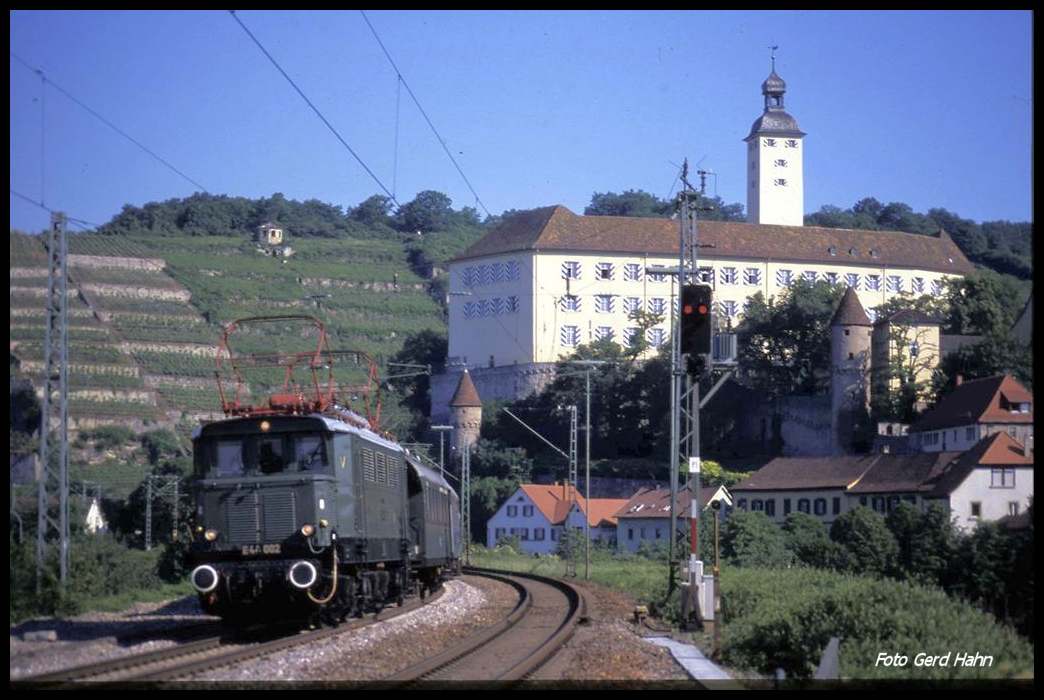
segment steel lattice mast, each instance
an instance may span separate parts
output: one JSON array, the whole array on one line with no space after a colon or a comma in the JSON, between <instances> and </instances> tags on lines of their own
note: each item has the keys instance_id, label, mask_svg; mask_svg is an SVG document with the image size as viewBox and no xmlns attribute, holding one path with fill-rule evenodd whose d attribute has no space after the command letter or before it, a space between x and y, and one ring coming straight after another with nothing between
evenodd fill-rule
<instances>
[{"instance_id":1,"label":"steel lattice mast","mask_svg":"<svg viewBox=\"0 0 1044 700\"><path fill-rule=\"evenodd\" d=\"M50 552L57 546L59 563L59 580L63 585L68 579L69 528L68 479L69 471L67 377L68 354L67 335L67 252L66 218L64 214L56 212L52 214L47 240L48 287L44 355L38 486L37 566L36 589L41 592L44 572ZM57 432L52 434L52 427L57 427Z\"/></svg>"}]
</instances>

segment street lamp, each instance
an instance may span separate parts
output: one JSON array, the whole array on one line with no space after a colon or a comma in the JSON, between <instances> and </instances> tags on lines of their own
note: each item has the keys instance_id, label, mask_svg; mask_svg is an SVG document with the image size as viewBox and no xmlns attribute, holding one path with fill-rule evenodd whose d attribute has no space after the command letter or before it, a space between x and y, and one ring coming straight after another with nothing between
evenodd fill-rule
<instances>
[{"instance_id":1,"label":"street lamp","mask_svg":"<svg viewBox=\"0 0 1044 700\"><path fill-rule=\"evenodd\" d=\"M584 367L586 386L585 431L585 509L586 513L585 522L585 580L589 579L590 555L590 419L591 415L590 402L590 374L591 368L611 364L607 361L585 360L570 360L566 364L575 364Z\"/></svg>"},{"instance_id":2,"label":"street lamp","mask_svg":"<svg viewBox=\"0 0 1044 700\"><path fill-rule=\"evenodd\" d=\"M431 429L439 433L440 439L440 474L445 479L444 460L444 437L446 432L454 430L454 426L442 425L432 425Z\"/></svg>"}]
</instances>

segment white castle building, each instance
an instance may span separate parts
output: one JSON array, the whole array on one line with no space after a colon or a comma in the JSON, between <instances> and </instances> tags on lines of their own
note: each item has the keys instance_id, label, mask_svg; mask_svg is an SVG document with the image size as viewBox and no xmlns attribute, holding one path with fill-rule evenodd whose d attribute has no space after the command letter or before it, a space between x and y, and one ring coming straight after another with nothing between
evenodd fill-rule
<instances>
[{"instance_id":1,"label":"white castle building","mask_svg":"<svg viewBox=\"0 0 1044 700\"><path fill-rule=\"evenodd\" d=\"M553 362L570 354L580 345L609 338L626 346L638 329L629 316L639 310L662 316L663 321L645 331L651 353L669 340L671 312L677 292L673 277L648 272L650 267L678 265L679 222L664 219L577 215L560 204L517 213L450 262L449 344L446 373L432 378L432 419L445 422L460 373L466 366L480 394L487 400L522 397L545 386L553 377ZM759 291L767 298L779 294L799 279L844 285L856 292L863 308L870 310L899 294L943 294L945 278L971 274L973 267L945 232L930 236L891 231L846 230L803 226L803 133L783 107L784 81L773 70L762 86L765 108L748 135L748 222L698 222L700 248L699 277L714 286L716 324L722 327L739 323L747 300Z\"/></svg>"}]
</instances>

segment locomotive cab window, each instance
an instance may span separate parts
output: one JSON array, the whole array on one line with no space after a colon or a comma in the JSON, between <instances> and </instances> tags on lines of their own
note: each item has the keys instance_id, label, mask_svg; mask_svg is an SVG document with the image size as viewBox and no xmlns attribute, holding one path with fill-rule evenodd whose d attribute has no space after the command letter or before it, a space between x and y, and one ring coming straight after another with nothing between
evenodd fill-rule
<instances>
[{"instance_id":1,"label":"locomotive cab window","mask_svg":"<svg viewBox=\"0 0 1044 700\"><path fill-rule=\"evenodd\" d=\"M299 471L321 472L326 470L327 464L325 441L321 435L303 435L294 437L295 460Z\"/></svg>"},{"instance_id":2,"label":"locomotive cab window","mask_svg":"<svg viewBox=\"0 0 1044 700\"><path fill-rule=\"evenodd\" d=\"M238 476L245 474L244 453L244 445L242 440L219 440L216 444L216 476Z\"/></svg>"},{"instance_id":3,"label":"locomotive cab window","mask_svg":"<svg viewBox=\"0 0 1044 700\"><path fill-rule=\"evenodd\" d=\"M267 474L278 473L284 470L283 447L283 442L281 436L275 437L267 437L259 440L258 449L258 470L263 474Z\"/></svg>"}]
</instances>

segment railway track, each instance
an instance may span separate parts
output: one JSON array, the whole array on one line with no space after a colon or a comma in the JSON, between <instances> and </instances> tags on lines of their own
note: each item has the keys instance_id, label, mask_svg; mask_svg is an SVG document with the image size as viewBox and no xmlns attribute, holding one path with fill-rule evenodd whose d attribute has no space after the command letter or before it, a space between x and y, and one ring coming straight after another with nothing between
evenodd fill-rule
<instances>
[{"instance_id":1,"label":"railway track","mask_svg":"<svg viewBox=\"0 0 1044 700\"><path fill-rule=\"evenodd\" d=\"M385 679L392 684L404 684L422 682L426 684L495 683L499 685L523 680L553 655L568 639L577 625L586 618L586 603L581 592L566 582L535 575L470 568L465 568L464 573L483 576L504 582L519 591L519 602L511 612L495 624L453 647Z\"/></svg>"},{"instance_id":2,"label":"railway track","mask_svg":"<svg viewBox=\"0 0 1044 700\"><path fill-rule=\"evenodd\" d=\"M221 635L209 637L181 644L174 647L142 653L24 678L12 683L12 687L23 685L35 688L48 687L69 687L81 682L157 683L185 678L217 668L234 664L301 645L319 643L325 638L395 618L439 599L444 591L440 590L423 601L415 598L401 607L385 609L380 615L352 620L338 627L323 628L281 636L273 640L251 643Z\"/></svg>"},{"instance_id":3,"label":"railway track","mask_svg":"<svg viewBox=\"0 0 1044 700\"><path fill-rule=\"evenodd\" d=\"M420 682L426 684L453 683L516 682L527 677L559 649L587 613L582 593L567 583L534 575L466 568L465 574L489 578L510 585L518 594L518 601L510 612L495 623L449 649L385 679L393 685ZM299 646L321 644L323 639L399 616L425 604L414 598L402 608L387 609L378 617L355 620L336 628L326 628L283 636L269 641L253 642L214 636L188 642L166 649L127 656L14 681L12 687L46 688L81 687L84 682L152 685L194 677L212 670ZM424 602L431 602L441 597L441 591Z\"/></svg>"}]
</instances>

